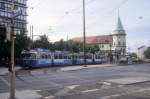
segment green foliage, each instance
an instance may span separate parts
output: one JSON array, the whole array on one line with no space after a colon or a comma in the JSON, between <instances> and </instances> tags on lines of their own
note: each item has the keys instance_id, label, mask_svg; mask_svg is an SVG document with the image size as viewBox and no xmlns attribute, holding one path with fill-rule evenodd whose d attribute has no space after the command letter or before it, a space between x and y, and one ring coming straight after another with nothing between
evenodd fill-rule
<instances>
[{"instance_id":1,"label":"green foliage","mask_svg":"<svg viewBox=\"0 0 150 99\"><path fill-rule=\"evenodd\" d=\"M145 58L150 59L150 47L148 47L144 52L144 54Z\"/></svg>"},{"instance_id":2,"label":"green foliage","mask_svg":"<svg viewBox=\"0 0 150 99\"><path fill-rule=\"evenodd\" d=\"M79 52L83 51L83 43L75 42L71 40L67 41L65 41L62 39L59 41L52 43L48 41L48 37L45 35L41 35L39 39L33 42L33 48L44 48L52 50L68 51L73 52ZM85 48L86 52L90 52L94 53L95 51L99 51L99 47L96 45L86 45L86 50Z\"/></svg>"},{"instance_id":3,"label":"green foliage","mask_svg":"<svg viewBox=\"0 0 150 99\"><path fill-rule=\"evenodd\" d=\"M136 53L132 53L131 56L137 58L137 54Z\"/></svg>"},{"instance_id":4,"label":"green foliage","mask_svg":"<svg viewBox=\"0 0 150 99\"><path fill-rule=\"evenodd\" d=\"M19 34L17 34L15 38L15 57L18 58L19 58L22 50L27 49L28 49L28 48L31 43L31 41L29 37L27 37L27 35L23 33Z\"/></svg>"},{"instance_id":5,"label":"green foliage","mask_svg":"<svg viewBox=\"0 0 150 99\"><path fill-rule=\"evenodd\" d=\"M15 59L20 58L21 51L24 49L27 49L31 41L30 38L28 38L26 34L22 33L21 34L17 34L15 37ZM11 46L11 42L4 42L4 40L2 39L0 39L0 64L1 62L1 61L6 59L9 58L10 59Z\"/></svg>"},{"instance_id":6,"label":"green foliage","mask_svg":"<svg viewBox=\"0 0 150 99\"><path fill-rule=\"evenodd\" d=\"M3 58L10 57L10 49L11 45L10 47L10 42L4 42L4 40L2 39L0 39L0 60Z\"/></svg>"},{"instance_id":7,"label":"green foliage","mask_svg":"<svg viewBox=\"0 0 150 99\"><path fill-rule=\"evenodd\" d=\"M40 38L33 42L33 43L32 47L35 48L39 48L52 49L52 44L48 41L48 37L46 35L42 35L41 37L40 35Z\"/></svg>"}]
</instances>

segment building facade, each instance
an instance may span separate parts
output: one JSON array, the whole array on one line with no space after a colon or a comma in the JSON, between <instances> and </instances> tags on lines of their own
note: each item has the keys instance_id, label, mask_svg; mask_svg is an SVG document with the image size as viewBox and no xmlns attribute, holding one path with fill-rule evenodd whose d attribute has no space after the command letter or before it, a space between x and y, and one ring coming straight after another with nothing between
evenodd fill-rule
<instances>
[{"instance_id":1,"label":"building facade","mask_svg":"<svg viewBox=\"0 0 150 99\"><path fill-rule=\"evenodd\" d=\"M105 52L110 52L110 51L121 55L125 55L126 53L126 33L124 29L121 21L120 16L118 16L117 24L116 25L116 29L110 34L112 35L108 35L92 36L86 37L86 44L97 44L99 46L99 50ZM71 40L78 42L83 42L83 38L81 37L77 37L79 38L74 38Z\"/></svg>"},{"instance_id":2,"label":"building facade","mask_svg":"<svg viewBox=\"0 0 150 99\"><path fill-rule=\"evenodd\" d=\"M24 33L27 31L27 11L26 13L27 9L27 0L15 0L13 1L15 1L14 8L14 9L17 13L17 11L22 11L22 14L17 17L15 17L13 21L14 21L13 28L14 26L14 33L19 33L17 34ZM6 23L10 23L10 21L12 17L13 13L12 15L12 2L13 0L4 0L0 0L0 26L2 26Z\"/></svg>"},{"instance_id":3,"label":"building facade","mask_svg":"<svg viewBox=\"0 0 150 99\"><path fill-rule=\"evenodd\" d=\"M126 33L124 29L121 21L120 16L118 16L118 21L116 27L117 28L113 31L112 36L112 50L116 52L120 52L120 54L125 55L126 51Z\"/></svg>"},{"instance_id":4,"label":"building facade","mask_svg":"<svg viewBox=\"0 0 150 99\"><path fill-rule=\"evenodd\" d=\"M146 46L142 46L138 48L137 54L138 58L143 60L144 58L145 60L144 51L148 48Z\"/></svg>"}]
</instances>

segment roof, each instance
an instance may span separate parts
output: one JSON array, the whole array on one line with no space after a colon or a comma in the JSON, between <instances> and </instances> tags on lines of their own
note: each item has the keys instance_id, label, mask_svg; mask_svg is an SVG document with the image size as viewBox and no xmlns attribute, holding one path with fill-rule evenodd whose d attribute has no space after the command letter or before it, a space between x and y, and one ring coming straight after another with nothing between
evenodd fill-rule
<instances>
[{"instance_id":1,"label":"roof","mask_svg":"<svg viewBox=\"0 0 150 99\"><path fill-rule=\"evenodd\" d=\"M125 34L125 31L121 21L120 16L118 16L118 20L116 25L116 29L114 31L116 35L116 33L119 34ZM123 32L120 32L121 31Z\"/></svg>"},{"instance_id":2,"label":"roof","mask_svg":"<svg viewBox=\"0 0 150 99\"><path fill-rule=\"evenodd\" d=\"M112 35L102 35L100 36L92 36L86 37L86 43L89 44L101 44L99 43L103 44L101 43L105 44L109 42L112 42ZM82 37L79 37L71 39L76 42L83 42L83 38Z\"/></svg>"}]
</instances>

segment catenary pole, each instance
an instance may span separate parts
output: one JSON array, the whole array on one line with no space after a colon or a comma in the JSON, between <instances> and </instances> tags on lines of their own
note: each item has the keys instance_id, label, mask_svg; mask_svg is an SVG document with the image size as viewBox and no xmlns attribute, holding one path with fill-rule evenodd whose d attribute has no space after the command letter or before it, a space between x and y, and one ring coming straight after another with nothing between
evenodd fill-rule
<instances>
[{"instance_id":1,"label":"catenary pole","mask_svg":"<svg viewBox=\"0 0 150 99\"><path fill-rule=\"evenodd\" d=\"M10 99L15 99L15 74L14 63L15 65L14 60L14 46L15 48L14 44L15 46L14 42L15 44L14 35L14 17L12 17L11 20L11 28L12 26L11 35L11 65L10 78ZM16 1L12 0L12 12L14 15L14 8L15 2Z\"/></svg>"},{"instance_id":2,"label":"catenary pole","mask_svg":"<svg viewBox=\"0 0 150 99\"><path fill-rule=\"evenodd\" d=\"M86 68L86 32L85 19L85 0L83 0L83 47L84 61L84 65Z\"/></svg>"}]
</instances>

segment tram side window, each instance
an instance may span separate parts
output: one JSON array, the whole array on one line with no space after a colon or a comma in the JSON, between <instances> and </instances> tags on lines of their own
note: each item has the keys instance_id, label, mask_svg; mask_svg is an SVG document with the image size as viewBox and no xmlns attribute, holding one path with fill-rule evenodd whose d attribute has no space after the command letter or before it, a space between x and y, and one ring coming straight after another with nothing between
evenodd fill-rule
<instances>
[{"instance_id":1,"label":"tram side window","mask_svg":"<svg viewBox=\"0 0 150 99\"><path fill-rule=\"evenodd\" d=\"M92 59L92 56L90 55L89 54L88 59Z\"/></svg>"},{"instance_id":2,"label":"tram side window","mask_svg":"<svg viewBox=\"0 0 150 99\"><path fill-rule=\"evenodd\" d=\"M71 59L71 56L68 56L68 59Z\"/></svg>"},{"instance_id":3,"label":"tram side window","mask_svg":"<svg viewBox=\"0 0 150 99\"><path fill-rule=\"evenodd\" d=\"M100 59L102 57L100 55L96 55L96 59Z\"/></svg>"},{"instance_id":4,"label":"tram side window","mask_svg":"<svg viewBox=\"0 0 150 99\"><path fill-rule=\"evenodd\" d=\"M63 59L63 56L61 55L59 55L59 59Z\"/></svg>"},{"instance_id":5,"label":"tram side window","mask_svg":"<svg viewBox=\"0 0 150 99\"><path fill-rule=\"evenodd\" d=\"M84 56L80 56L77 58L81 59L84 59Z\"/></svg>"},{"instance_id":6,"label":"tram side window","mask_svg":"<svg viewBox=\"0 0 150 99\"><path fill-rule=\"evenodd\" d=\"M64 56L64 59L69 59L69 57L68 56Z\"/></svg>"},{"instance_id":7,"label":"tram side window","mask_svg":"<svg viewBox=\"0 0 150 99\"><path fill-rule=\"evenodd\" d=\"M48 55L44 54L43 54L39 57L42 59L48 59Z\"/></svg>"},{"instance_id":8,"label":"tram side window","mask_svg":"<svg viewBox=\"0 0 150 99\"><path fill-rule=\"evenodd\" d=\"M32 56L31 57L32 59L36 59L36 55L35 54L31 54Z\"/></svg>"},{"instance_id":9,"label":"tram side window","mask_svg":"<svg viewBox=\"0 0 150 99\"><path fill-rule=\"evenodd\" d=\"M54 59L58 59L60 57L58 55L54 55Z\"/></svg>"},{"instance_id":10,"label":"tram side window","mask_svg":"<svg viewBox=\"0 0 150 99\"><path fill-rule=\"evenodd\" d=\"M49 59L51 59L51 55L49 53L48 58Z\"/></svg>"},{"instance_id":11,"label":"tram side window","mask_svg":"<svg viewBox=\"0 0 150 99\"><path fill-rule=\"evenodd\" d=\"M89 59L89 57L90 56L86 55L86 59Z\"/></svg>"},{"instance_id":12,"label":"tram side window","mask_svg":"<svg viewBox=\"0 0 150 99\"><path fill-rule=\"evenodd\" d=\"M45 55L45 59L48 59L48 55Z\"/></svg>"}]
</instances>

